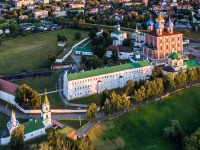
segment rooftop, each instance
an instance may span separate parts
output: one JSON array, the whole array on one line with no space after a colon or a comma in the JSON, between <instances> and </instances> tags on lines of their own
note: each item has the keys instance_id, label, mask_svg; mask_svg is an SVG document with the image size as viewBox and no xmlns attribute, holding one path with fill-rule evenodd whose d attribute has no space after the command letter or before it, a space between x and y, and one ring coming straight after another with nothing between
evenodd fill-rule
<instances>
[{"instance_id":1,"label":"rooftop","mask_svg":"<svg viewBox=\"0 0 200 150\"><path fill-rule=\"evenodd\" d=\"M0 80L0 90L4 92L8 93L12 95L16 95L15 94L16 89L20 86L18 85L17 85L8 81L1 79Z\"/></svg>"},{"instance_id":2,"label":"rooftop","mask_svg":"<svg viewBox=\"0 0 200 150\"><path fill-rule=\"evenodd\" d=\"M21 125L24 125L24 134L30 133L37 130L45 127L42 121L42 118L37 118L39 119L35 119L24 123Z\"/></svg>"},{"instance_id":3,"label":"rooftop","mask_svg":"<svg viewBox=\"0 0 200 150\"><path fill-rule=\"evenodd\" d=\"M115 31L111 33L115 34L124 34L124 32L120 30L115 30Z\"/></svg>"},{"instance_id":4,"label":"rooftop","mask_svg":"<svg viewBox=\"0 0 200 150\"><path fill-rule=\"evenodd\" d=\"M176 59L178 60L182 59L182 55L180 53L174 52L170 54L169 58L174 59L172 60Z\"/></svg>"},{"instance_id":5,"label":"rooftop","mask_svg":"<svg viewBox=\"0 0 200 150\"><path fill-rule=\"evenodd\" d=\"M76 48L76 51L87 52L92 52L92 50L87 48Z\"/></svg>"},{"instance_id":6,"label":"rooftop","mask_svg":"<svg viewBox=\"0 0 200 150\"><path fill-rule=\"evenodd\" d=\"M149 32L144 32L147 34L158 37L167 36L175 35L179 34L183 34L179 32L178 32L174 30L173 29L173 33L168 33L168 32L164 30L162 31L162 35L160 35L156 34L156 30L155 29Z\"/></svg>"},{"instance_id":7,"label":"rooftop","mask_svg":"<svg viewBox=\"0 0 200 150\"><path fill-rule=\"evenodd\" d=\"M185 60L184 65L187 65L187 68L197 67L200 66L198 62L194 60L188 60L190 61L186 61Z\"/></svg>"},{"instance_id":8,"label":"rooftop","mask_svg":"<svg viewBox=\"0 0 200 150\"><path fill-rule=\"evenodd\" d=\"M117 72L125 70L128 70L134 68L138 68L146 66L150 66L150 65L149 61L145 60L143 61L142 61L135 63L129 63L121 65L114 66L105 68L102 68L94 70L82 72L77 73L73 74L67 74L68 81L80 79L85 78L94 77L92 76L97 76L105 74L114 73L112 72Z\"/></svg>"}]
</instances>

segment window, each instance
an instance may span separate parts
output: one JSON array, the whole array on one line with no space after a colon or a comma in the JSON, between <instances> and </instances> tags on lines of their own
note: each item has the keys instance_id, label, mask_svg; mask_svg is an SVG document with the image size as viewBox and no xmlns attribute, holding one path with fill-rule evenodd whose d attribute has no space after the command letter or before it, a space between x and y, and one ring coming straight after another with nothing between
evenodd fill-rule
<instances>
[{"instance_id":1,"label":"window","mask_svg":"<svg viewBox=\"0 0 200 150\"><path fill-rule=\"evenodd\" d=\"M162 45L160 49L162 50Z\"/></svg>"},{"instance_id":2,"label":"window","mask_svg":"<svg viewBox=\"0 0 200 150\"><path fill-rule=\"evenodd\" d=\"M168 45L166 47L168 50Z\"/></svg>"},{"instance_id":3,"label":"window","mask_svg":"<svg viewBox=\"0 0 200 150\"><path fill-rule=\"evenodd\" d=\"M48 118L48 114L47 113L46 118Z\"/></svg>"},{"instance_id":4,"label":"window","mask_svg":"<svg viewBox=\"0 0 200 150\"><path fill-rule=\"evenodd\" d=\"M48 111L48 107L46 107L46 111Z\"/></svg>"},{"instance_id":5,"label":"window","mask_svg":"<svg viewBox=\"0 0 200 150\"><path fill-rule=\"evenodd\" d=\"M180 40L180 37L178 35L178 40Z\"/></svg>"},{"instance_id":6,"label":"window","mask_svg":"<svg viewBox=\"0 0 200 150\"><path fill-rule=\"evenodd\" d=\"M30 135L33 136L33 134Z\"/></svg>"}]
</instances>

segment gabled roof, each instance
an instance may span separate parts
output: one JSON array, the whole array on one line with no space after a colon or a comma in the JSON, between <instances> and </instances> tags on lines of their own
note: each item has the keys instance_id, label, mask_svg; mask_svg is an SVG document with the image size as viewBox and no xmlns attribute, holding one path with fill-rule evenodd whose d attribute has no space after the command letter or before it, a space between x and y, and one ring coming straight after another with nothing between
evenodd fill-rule
<instances>
[{"instance_id":1,"label":"gabled roof","mask_svg":"<svg viewBox=\"0 0 200 150\"><path fill-rule=\"evenodd\" d=\"M124 34L124 32L120 30L115 30L115 31L111 33L115 34Z\"/></svg>"},{"instance_id":2,"label":"gabled roof","mask_svg":"<svg viewBox=\"0 0 200 150\"><path fill-rule=\"evenodd\" d=\"M21 125L24 125L24 134L30 133L39 129L41 129L45 127L42 121L42 118L37 118L39 119L35 119L24 123Z\"/></svg>"},{"instance_id":3,"label":"gabled roof","mask_svg":"<svg viewBox=\"0 0 200 150\"><path fill-rule=\"evenodd\" d=\"M129 63L121 65L114 66L105 68L102 68L94 70L82 72L77 73L73 74L67 74L68 81L81 79L83 78L87 78L101 75L117 72L125 70L133 69L134 68L138 68L146 66L150 66L150 65L149 61L145 60L143 61L142 61L135 63Z\"/></svg>"},{"instance_id":4,"label":"gabled roof","mask_svg":"<svg viewBox=\"0 0 200 150\"><path fill-rule=\"evenodd\" d=\"M1 79L0 80L0 90L6 93L10 94L14 96L15 94L16 89L20 86L18 85L17 85L11 82Z\"/></svg>"}]
</instances>

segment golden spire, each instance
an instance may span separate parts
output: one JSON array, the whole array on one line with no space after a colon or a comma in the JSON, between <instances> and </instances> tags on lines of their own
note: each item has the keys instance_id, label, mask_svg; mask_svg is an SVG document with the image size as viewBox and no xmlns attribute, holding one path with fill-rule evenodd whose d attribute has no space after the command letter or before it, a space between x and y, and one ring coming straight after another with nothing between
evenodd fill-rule
<instances>
[{"instance_id":1,"label":"golden spire","mask_svg":"<svg viewBox=\"0 0 200 150\"><path fill-rule=\"evenodd\" d=\"M45 87L44 100L44 104L49 104L48 98L47 95L46 89Z\"/></svg>"},{"instance_id":2,"label":"golden spire","mask_svg":"<svg viewBox=\"0 0 200 150\"><path fill-rule=\"evenodd\" d=\"M159 11L159 15L157 19L156 18L156 22L166 23L164 22L166 21L162 18L161 14L161 11Z\"/></svg>"}]
</instances>

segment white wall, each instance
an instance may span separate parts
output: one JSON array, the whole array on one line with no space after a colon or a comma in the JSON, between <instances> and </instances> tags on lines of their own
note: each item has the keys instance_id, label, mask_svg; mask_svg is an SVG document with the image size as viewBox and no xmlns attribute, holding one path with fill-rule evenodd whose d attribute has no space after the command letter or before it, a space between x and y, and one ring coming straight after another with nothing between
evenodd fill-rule
<instances>
[{"instance_id":1,"label":"white wall","mask_svg":"<svg viewBox=\"0 0 200 150\"><path fill-rule=\"evenodd\" d=\"M3 145L7 145L10 141L11 137L9 136L10 137L2 138L1 139L1 144Z\"/></svg>"},{"instance_id":2,"label":"white wall","mask_svg":"<svg viewBox=\"0 0 200 150\"><path fill-rule=\"evenodd\" d=\"M14 100L15 98L16 97L8 93L3 92L5 91L0 91L0 99L1 99L10 103L14 105L15 105L15 101Z\"/></svg>"},{"instance_id":3,"label":"white wall","mask_svg":"<svg viewBox=\"0 0 200 150\"><path fill-rule=\"evenodd\" d=\"M25 136L24 141L26 141L36 137L40 136L44 134L46 134L45 129L46 128L42 128L42 129L37 130L30 133L23 135Z\"/></svg>"},{"instance_id":4,"label":"white wall","mask_svg":"<svg viewBox=\"0 0 200 150\"><path fill-rule=\"evenodd\" d=\"M140 79L144 79L145 80L147 75L151 75L152 71L152 70L151 66L144 66L146 67L137 68L116 72L111 73L92 77L75 80L69 81L67 81L66 77L65 77L64 81L64 85L63 90L64 88L64 95L68 98L66 99L70 100L81 97L87 96L100 92L100 93L105 89L111 90L116 88L123 87L124 87L126 83L128 80L139 81ZM124 78L120 78L121 75ZM68 76L66 74L63 76ZM100 80L101 82L99 83L98 81Z\"/></svg>"}]
</instances>

